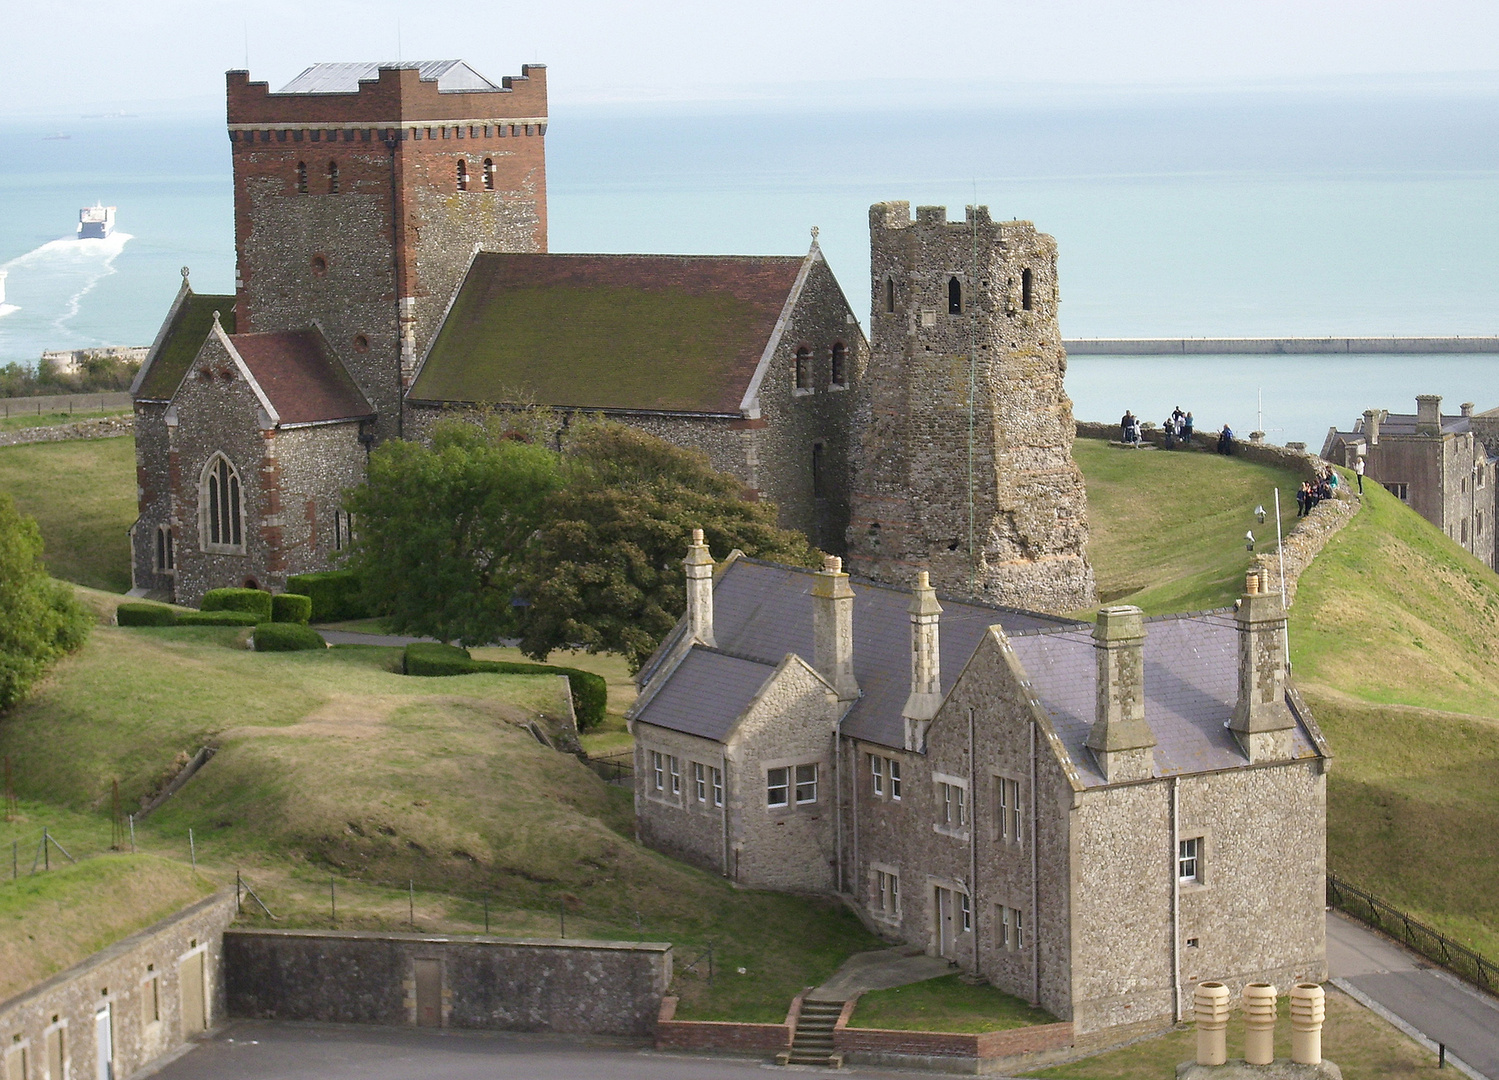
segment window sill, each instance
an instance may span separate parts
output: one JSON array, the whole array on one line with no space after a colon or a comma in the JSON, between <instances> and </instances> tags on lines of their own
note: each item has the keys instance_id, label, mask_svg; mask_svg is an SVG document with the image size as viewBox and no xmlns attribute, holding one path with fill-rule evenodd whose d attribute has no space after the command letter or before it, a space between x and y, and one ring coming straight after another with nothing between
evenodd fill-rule
<instances>
[{"instance_id":1,"label":"window sill","mask_svg":"<svg viewBox=\"0 0 1499 1080\"><path fill-rule=\"evenodd\" d=\"M816 390L812 388L792 388L792 398L809 397L815 395Z\"/></svg>"},{"instance_id":2,"label":"window sill","mask_svg":"<svg viewBox=\"0 0 1499 1080\"><path fill-rule=\"evenodd\" d=\"M850 389L849 383L833 383L828 386L828 392L844 392Z\"/></svg>"},{"instance_id":3,"label":"window sill","mask_svg":"<svg viewBox=\"0 0 1499 1080\"><path fill-rule=\"evenodd\" d=\"M207 554L215 554L241 556L247 555L247 549L242 546L206 544L200 546L201 552Z\"/></svg>"},{"instance_id":4,"label":"window sill","mask_svg":"<svg viewBox=\"0 0 1499 1080\"><path fill-rule=\"evenodd\" d=\"M957 839L968 842L970 838L970 831L966 828L953 828L934 823L933 828L934 832Z\"/></svg>"}]
</instances>

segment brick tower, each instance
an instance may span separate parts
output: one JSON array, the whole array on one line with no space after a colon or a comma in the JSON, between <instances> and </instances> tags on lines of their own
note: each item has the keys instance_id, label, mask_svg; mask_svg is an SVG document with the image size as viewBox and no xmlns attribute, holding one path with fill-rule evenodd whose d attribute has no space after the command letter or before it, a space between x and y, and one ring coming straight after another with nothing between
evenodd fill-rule
<instances>
[{"instance_id":1,"label":"brick tower","mask_svg":"<svg viewBox=\"0 0 1499 1080\"><path fill-rule=\"evenodd\" d=\"M461 61L314 65L276 94L241 70L227 72L227 115L233 162L237 269L235 314L239 333L303 329L317 322L378 413L376 435L383 440L401 432L401 396L476 248L506 252L546 251L545 133L547 122L545 67L531 65L496 86Z\"/></svg>"},{"instance_id":2,"label":"brick tower","mask_svg":"<svg viewBox=\"0 0 1499 1080\"><path fill-rule=\"evenodd\" d=\"M904 586L925 568L938 589L1007 605L1056 611L1076 610L1095 603L1094 577L1083 553L1088 535L1084 482L1070 455L1076 429L1063 384L1066 362L1057 317L1056 242L1027 222L993 222L986 207L969 208L963 223L949 223L944 207L920 207L913 222L907 202L889 202L871 207L872 353L867 375L868 407L854 489L849 545L851 572Z\"/></svg>"}]
</instances>

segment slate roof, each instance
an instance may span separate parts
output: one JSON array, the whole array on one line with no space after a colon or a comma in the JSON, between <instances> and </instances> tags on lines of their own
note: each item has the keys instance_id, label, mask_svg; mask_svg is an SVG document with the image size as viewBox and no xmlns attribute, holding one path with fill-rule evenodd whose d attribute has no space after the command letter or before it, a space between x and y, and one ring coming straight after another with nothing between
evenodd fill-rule
<instances>
[{"instance_id":1,"label":"slate roof","mask_svg":"<svg viewBox=\"0 0 1499 1080\"><path fill-rule=\"evenodd\" d=\"M159 401L164 402L170 400L196 357L213 325L213 312L219 310L221 324L228 333L233 333L235 326L235 297L231 296L188 293L169 315L169 323L159 345L147 361L147 365L135 394L136 400Z\"/></svg>"},{"instance_id":2,"label":"slate roof","mask_svg":"<svg viewBox=\"0 0 1499 1080\"><path fill-rule=\"evenodd\" d=\"M806 258L784 257L482 253L475 257L408 395L410 400L537 404L592 408L736 415Z\"/></svg>"},{"instance_id":3,"label":"slate roof","mask_svg":"<svg viewBox=\"0 0 1499 1080\"><path fill-rule=\"evenodd\" d=\"M376 413L317 329L233 335L230 340L278 414L281 426L342 420L363 419Z\"/></svg>"},{"instance_id":4,"label":"slate roof","mask_svg":"<svg viewBox=\"0 0 1499 1080\"><path fill-rule=\"evenodd\" d=\"M1414 436L1417 431L1417 414L1403 414L1389 413L1379 424L1379 436ZM1443 414L1441 418L1441 430L1443 434L1465 434L1472 429L1470 417ZM1355 423L1356 430L1346 431L1335 429L1329 433L1329 439L1336 439L1345 443L1363 441L1366 437L1361 419Z\"/></svg>"},{"instance_id":5,"label":"slate roof","mask_svg":"<svg viewBox=\"0 0 1499 1080\"><path fill-rule=\"evenodd\" d=\"M422 81L437 81L439 92L464 92L501 90L462 60L441 60L437 61L400 61L321 63L310 66L284 86L277 93L358 93L360 81L378 80L380 68L417 69Z\"/></svg>"},{"instance_id":6,"label":"slate roof","mask_svg":"<svg viewBox=\"0 0 1499 1080\"><path fill-rule=\"evenodd\" d=\"M776 665L734 656L696 644L674 671L670 680L647 704L638 717L643 722L721 742L726 740L736 721L748 708L758 691L775 671Z\"/></svg>"},{"instance_id":7,"label":"slate roof","mask_svg":"<svg viewBox=\"0 0 1499 1080\"><path fill-rule=\"evenodd\" d=\"M1231 719L1237 696L1237 627L1231 610L1153 618L1145 621L1145 716L1158 742L1154 750L1155 776L1205 772L1246 765L1247 759L1226 724ZM1032 681L1032 686L1086 787L1105 783L1085 742L1094 720L1097 670L1090 624L1059 631L1012 636L1009 643ZM1292 735L1297 758L1317 756L1308 732L1299 724Z\"/></svg>"}]
</instances>

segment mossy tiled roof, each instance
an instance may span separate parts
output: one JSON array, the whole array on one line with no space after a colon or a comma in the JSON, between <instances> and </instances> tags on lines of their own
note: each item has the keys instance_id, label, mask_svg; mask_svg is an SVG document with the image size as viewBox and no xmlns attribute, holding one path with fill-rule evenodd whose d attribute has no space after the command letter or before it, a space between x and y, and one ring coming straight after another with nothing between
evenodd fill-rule
<instances>
[{"instance_id":1,"label":"mossy tiled roof","mask_svg":"<svg viewBox=\"0 0 1499 1080\"><path fill-rule=\"evenodd\" d=\"M514 254L481 254L474 261L410 392L411 400L504 403L735 414L804 262L803 257L734 257Z\"/></svg>"},{"instance_id":2,"label":"mossy tiled roof","mask_svg":"<svg viewBox=\"0 0 1499 1080\"><path fill-rule=\"evenodd\" d=\"M188 293L176 312L136 394L137 399L166 401L170 399L191 365L212 327L214 311L219 311L221 323L226 332L232 334L235 329L234 296Z\"/></svg>"}]
</instances>

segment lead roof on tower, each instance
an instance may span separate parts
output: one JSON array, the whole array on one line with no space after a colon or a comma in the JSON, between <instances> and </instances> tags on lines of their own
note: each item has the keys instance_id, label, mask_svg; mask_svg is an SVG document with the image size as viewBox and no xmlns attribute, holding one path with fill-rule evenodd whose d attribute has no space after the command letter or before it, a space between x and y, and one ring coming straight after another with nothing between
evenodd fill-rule
<instances>
[{"instance_id":1,"label":"lead roof on tower","mask_svg":"<svg viewBox=\"0 0 1499 1080\"><path fill-rule=\"evenodd\" d=\"M395 61L318 63L307 68L283 87L277 93L358 93L360 81L377 81L379 69L417 69L421 81L437 82L439 92L498 91L502 89L461 60L435 60L431 61Z\"/></svg>"}]
</instances>

